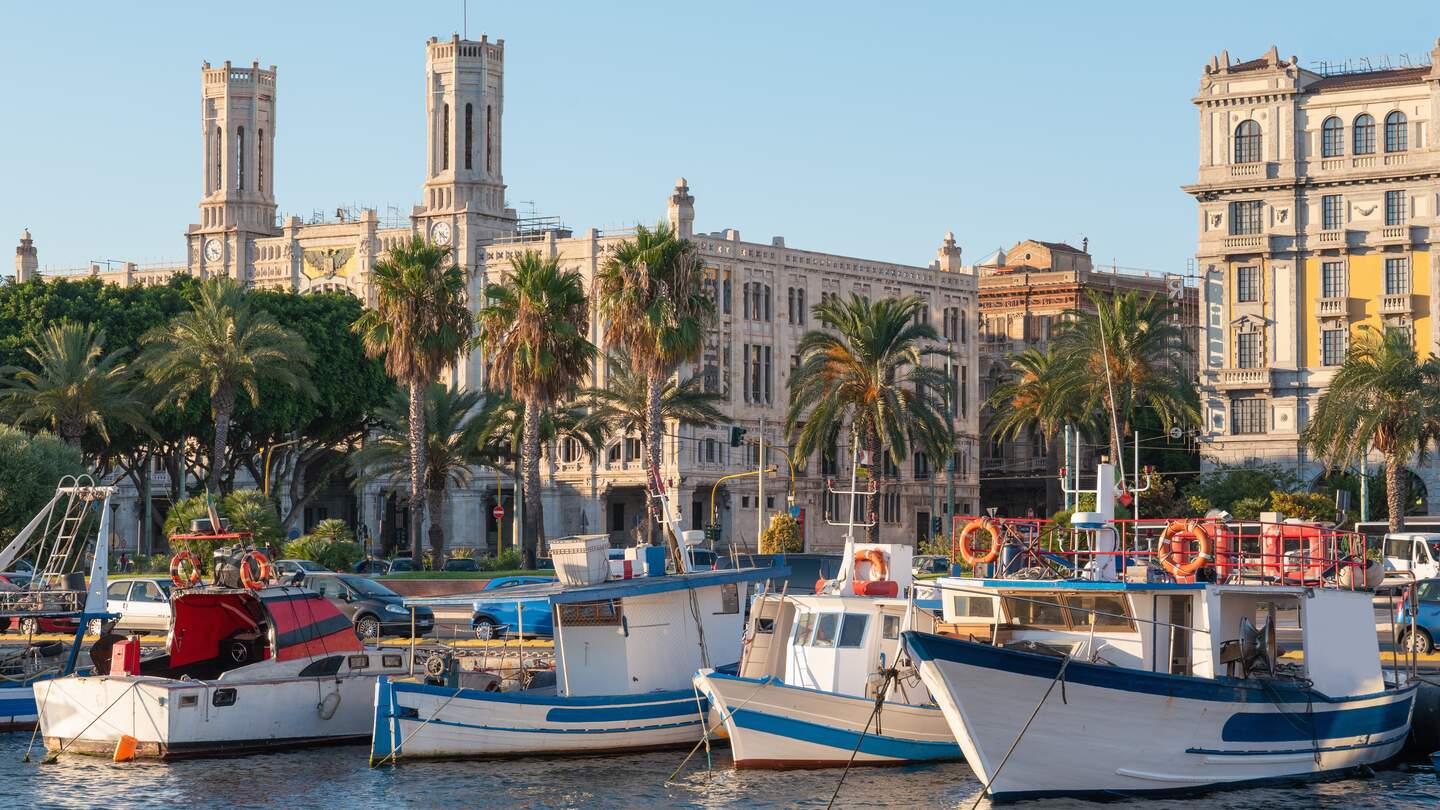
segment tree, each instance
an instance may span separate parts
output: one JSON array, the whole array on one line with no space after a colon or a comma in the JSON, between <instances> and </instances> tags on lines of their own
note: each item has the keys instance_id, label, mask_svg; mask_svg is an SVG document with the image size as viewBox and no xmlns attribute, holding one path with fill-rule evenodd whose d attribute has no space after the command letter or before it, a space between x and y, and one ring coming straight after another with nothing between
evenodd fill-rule
<instances>
[{"instance_id":1,"label":"tree","mask_svg":"<svg viewBox=\"0 0 1440 810\"><path fill-rule=\"evenodd\" d=\"M488 461L485 449L495 420L494 413L500 398L472 390L456 390L439 383L433 383L426 388L423 406L425 430L425 477L422 484L431 518L429 533L432 559L438 566L445 556L444 532L439 518L448 486L468 486L475 467ZM408 482L411 454L409 444L410 431L406 397L398 394L392 406L379 413L377 431L350 459L351 470L356 475L356 486L381 478Z\"/></svg>"},{"instance_id":2,"label":"tree","mask_svg":"<svg viewBox=\"0 0 1440 810\"><path fill-rule=\"evenodd\" d=\"M912 449L926 449L939 458L948 452L952 436L944 410L950 383L942 369L923 364L926 357L946 355L945 350L931 344L939 338L934 328L917 317L925 303L920 297L886 298L872 303L854 293L847 299L832 297L813 308L816 319L824 328L807 332L798 345L800 363L791 373L785 428L795 448L795 455L802 458L828 449L847 423L856 441L869 452L873 465L880 465L882 452L898 465ZM878 539L878 525L866 529L869 543ZM868 511L877 515L877 495L870 495Z\"/></svg>"},{"instance_id":3,"label":"tree","mask_svg":"<svg viewBox=\"0 0 1440 810\"><path fill-rule=\"evenodd\" d=\"M1049 443L1067 424L1078 426L1086 435L1100 435L1093 412L1087 409L1076 375L1080 373L1077 368L1058 359L1055 354L1031 347L1008 358L1009 372L993 390L987 404L989 408L988 430L995 440L1017 440L1033 425Z\"/></svg>"},{"instance_id":4,"label":"tree","mask_svg":"<svg viewBox=\"0 0 1440 810\"><path fill-rule=\"evenodd\" d=\"M1091 291L1088 298L1095 312L1079 309L1068 311L1052 342L1056 363L1054 370L1083 400L1086 412L1099 413L1104 424L1109 424L1111 459L1120 461L1123 441L1129 433L1139 407L1150 406L1167 432L1172 426L1197 424L1199 420L1198 396L1179 359L1191 352L1174 317L1171 305L1164 298L1131 292L1108 294Z\"/></svg>"},{"instance_id":5,"label":"tree","mask_svg":"<svg viewBox=\"0 0 1440 810\"><path fill-rule=\"evenodd\" d=\"M1414 456L1424 457L1428 445L1440 432L1440 364L1433 358L1420 361L1406 332L1399 330L1382 333L1368 326L1362 326L1301 437L1310 449L1333 468L1346 465L1373 449L1384 455L1389 528L1392 533L1403 529L1406 510L1405 464Z\"/></svg>"},{"instance_id":6,"label":"tree","mask_svg":"<svg viewBox=\"0 0 1440 810\"><path fill-rule=\"evenodd\" d=\"M622 350L611 354L608 359L609 372L605 386L588 388L582 396L590 408L590 417L603 426L605 432L611 435L648 435L648 417L650 409L648 380L645 375L638 373ZM676 379L667 379L660 393L661 424L672 422L690 426L713 426L721 423L725 418L717 406L728 399L724 394L704 390L704 378L696 374L681 382Z\"/></svg>"},{"instance_id":7,"label":"tree","mask_svg":"<svg viewBox=\"0 0 1440 810\"><path fill-rule=\"evenodd\" d=\"M408 388L409 501L411 553L416 560L420 559L419 531L425 515L423 493L426 459L424 404L426 388L444 368L454 364L470 340L475 324L465 301L466 281L464 271L454 264L452 249L425 241L417 236L409 243L396 246L371 268L371 283L376 296L375 306L359 316L353 325L370 357L384 358L386 373Z\"/></svg>"},{"instance_id":8,"label":"tree","mask_svg":"<svg viewBox=\"0 0 1440 810\"><path fill-rule=\"evenodd\" d=\"M648 412L644 440L651 474L660 474L663 425L661 402L663 384L683 363L695 360L703 348L705 333L715 319L714 301L705 291L705 267L694 244L680 237L664 222L651 229L639 225L633 239L624 240L602 265L594 280L600 313L606 319L605 334L608 346L625 350L636 372L646 377Z\"/></svg>"},{"instance_id":9,"label":"tree","mask_svg":"<svg viewBox=\"0 0 1440 810\"><path fill-rule=\"evenodd\" d=\"M0 405L19 425L41 425L54 431L72 447L80 451L82 438L90 431L107 443L110 437L108 426L120 422L136 428L144 428L143 405L133 390L132 370L123 362L124 349L104 353L105 336L91 325L64 322L46 329L27 352L39 371L13 367L0 370L6 376L0 383Z\"/></svg>"},{"instance_id":10,"label":"tree","mask_svg":"<svg viewBox=\"0 0 1440 810\"><path fill-rule=\"evenodd\" d=\"M14 428L0 425L0 509L0 546L7 543L49 502L61 477L81 474L84 470L80 453L74 448L50 433L42 431L31 435Z\"/></svg>"},{"instance_id":11,"label":"tree","mask_svg":"<svg viewBox=\"0 0 1440 810\"><path fill-rule=\"evenodd\" d=\"M284 539L284 533L272 504L259 490L237 490L217 499L216 507L223 519L228 520L232 532L251 533L250 544L262 549L279 548ZM174 506L166 517L164 528L167 538L189 533L192 520L208 517L206 496L198 495L183 500ZM186 547L200 555L202 561L210 559L216 547L234 544L232 540L197 541L170 542L173 551Z\"/></svg>"},{"instance_id":12,"label":"tree","mask_svg":"<svg viewBox=\"0 0 1440 810\"><path fill-rule=\"evenodd\" d=\"M541 512L539 463L541 445L540 416L549 405L573 389L588 371L597 350L586 336L589 323L589 304L579 273L561 270L558 257L542 258L538 252L528 251L511 259L511 267L498 283L486 288L487 303L478 315L479 339L490 356L491 384L507 385L510 395L524 404L524 431L521 456L524 472L523 559L525 568L533 568L540 540Z\"/></svg>"},{"instance_id":13,"label":"tree","mask_svg":"<svg viewBox=\"0 0 1440 810\"><path fill-rule=\"evenodd\" d=\"M770 524L761 537L759 545L759 554L799 553L804 551L804 544L798 521L787 512L777 512L772 514Z\"/></svg>"},{"instance_id":14,"label":"tree","mask_svg":"<svg viewBox=\"0 0 1440 810\"><path fill-rule=\"evenodd\" d=\"M230 422L241 392L257 407L260 402L260 385L266 382L278 383L315 396L314 387L303 373L310 366L312 355L303 338L281 326L269 314L252 308L242 287L226 277L204 281L191 309L141 337L145 349L140 361L148 378L174 396L180 406L197 391L208 392L214 429L208 484L211 490L219 493L226 464Z\"/></svg>"}]
</instances>

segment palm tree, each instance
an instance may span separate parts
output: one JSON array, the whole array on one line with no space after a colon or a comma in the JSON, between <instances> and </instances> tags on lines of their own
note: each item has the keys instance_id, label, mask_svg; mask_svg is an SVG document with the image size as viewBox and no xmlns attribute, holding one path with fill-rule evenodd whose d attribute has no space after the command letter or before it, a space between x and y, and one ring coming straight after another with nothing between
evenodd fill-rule
<instances>
[{"instance_id":1,"label":"palm tree","mask_svg":"<svg viewBox=\"0 0 1440 810\"><path fill-rule=\"evenodd\" d=\"M1008 357L1009 372L992 391L987 403L990 409L988 431L996 440L1015 440L1034 426L1048 442L1067 425L1087 420L1072 369L1058 361L1054 354L1033 347Z\"/></svg>"},{"instance_id":2,"label":"palm tree","mask_svg":"<svg viewBox=\"0 0 1440 810\"><path fill-rule=\"evenodd\" d=\"M1440 421L1440 364L1434 357L1420 361L1406 334L1398 330L1381 333L1369 326L1362 326L1302 435L1302 442L1333 467L1342 466L1373 448L1384 456L1389 528L1392 532L1403 530L1406 495L1406 464L1413 455L1423 459L1428 444L1437 437L1437 425Z\"/></svg>"},{"instance_id":3,"label":"palm tree","mask_svg":"<svg viewBox=\"0 0 1440 810\"><path fill-rule=\"evenodd\" d=\"M93 430L102 441L109 442L107 423L121 423L145 430L144 405L135 390L132 368L122 363L126 349L104 353L104 330L67 321L47 328L26 352L39 370L15 368L0 369L0 406L17 425L45 425L77 451L85 434Z\"/></svg>"},{"instance_id":4,"label":"palm tree","mask_svg":"<svg viewBox=\"0 0 1440 810\"><path fill-rule=\"evenodd\" d=\"M664 422L661 406L663 384L683 363L695 360L703 348L705 334L715 317L714 300L705 292L705 268L696 248L689 240L679 238L667 224L662 223L651 229L639 225L633 239L624 240L603 264L595 279L599 311L606 320L605 339L609 346L626 350L635 372L645 376L647 388L647 412L644 441L652 474L659 475Z\"/></svg>"},{"instance_id":5,"label":"palm tree","mask_svg":"<svg viewBox=\"0 0 1440 810\"><path fill-rule=\"evenodd\" d=\"M311 351L303 337L279 325L269 313L251 307L242 288L230 278L217 278L202 282L190 310L143 334L141 362L147 377L175 398L174 403L182 408L190 396L203 389L209 395L214 431L208 486L218 493L226 463L229 428L239 394L244 393L253 407L260 407L260 385L276 384L294 388L311 397L318 396L306 373L312 361ZM162 398L156 409L169 405L169 398Z\"/></svg>"},{"instance_id":6,"label":"palm tree","mask_svg":"<svg viewBox=\"0 0 1440 810\"><path fill-rule=\"evenodd\" d=\"M1121 443L1129 431L1138 407L1153 407L1165 431L1178 424L1194 424L1199 422L1198 396L1179 359L1193 351L1185 342L1181 328L1175 321L1171 305L1159 296L1141 296L1135 292L1108 294L1091 291L1088 298L1095 312L1079 309L1068 311L1053 340L1051 369L1062 380L1055 385L1072 389L1083 404L1082 413L1099 413L1110 426L1111 459L1120 461Z\"/></svg>"},{"instance_id":7,"label":"palm tree","mask_svg":"<svg viewBox=\"0 0 1440 810\"><path fill-rule=\"evenodd\" d=\"M586 389L584 396L590 407L590 417L601 425L609 435L647 434L649 407L648 379L636 371L623 351L610 354L608 361L609 372L606 387ZM673 378L666 381L661 391L660 411L662 423L672 421L691 426L715 426L726 418L716 406L727 399L722 393L704 391L704 378L696 374L681 382Z\"/></svg>"},{"instance_id":8,"label":"palm tree","mask_svg":"<svg viewBox=\"0 0 1440 810\"><path fill-rule=\"evenodd\" d=\"M844 425L848 424L855 439L868 451L873 465L880 465L883 451L897 464L913 449L924 449L942 458L951 445L951 430L944 411L950 384L943 369L923 364L926 357L946 355L945 350L929 343L939 339L935 329L916 317L926 304L919 297L887 298L872 303L854 293L847 299L832 297L813 308L816 319L825 329L806 332L799 344L800 365L791 372L786 428L799 458L830 447ZM878 526L870 526L866 533L872 543L878 538ZM869 513L877 513L876 495L870 495Z\"/></svg>"},{"instance_id":9,"label":"palm tree","mask_svg":"<svg viewBox=\"0 0 1440 810\"><path fill-rule=\"evenodd\" d=\"M410 490L408 502L411 552L417 560L420 556L420 528L425 516L423 493L425 457L424 391L444 368L454 363L467 345L475 324L465 301L466 281L464 272L454 264L451 249L425 241L417 236L410 242L394 247L371 268L371 283L376 295L375 307L366 310L353 325L370 357L383 358L388 375L408 387L409 471Z\"/></svg>"},{"instance_id":10,"label":"palm tree","mask_svg":"<svg viewBox=\"0 0 1440 810\"><path fill-rule=\"evenodd\" d=\"M524 404L524 431L521 456L524 471L523 566L533 568L541 537L540 460L542 411L571 390L588 371L596 349L586 336L589 324L589 304L579 273L561 270L558 258L544 258L536 251L527 251L511 259L511 267L499 283L486 288L487 303L478 316L479 340L489 354L491 385L506 385L511 395Z\"/></svg>"},{"instance_id":11,"label":"palm tree","mask_svg":"<svg viewBox=\"0 0 1440 810\"><path fill-rule=\"evenodd\" d=\"M441 383L431 383L424 391L423 408L425 428L425 471L422 483L431 520L428 532L433 564L440 565L445 553L445 537L439 518L448 487L465 487L472 481L474 468L490 461L486 448L502 398L477 390L457 390ZM409 482L411 452L407 394L399 393L392 404L377 414L378 429L349 460L358 488L369 482L383 478Z\"/></svg>"}]
</instances>

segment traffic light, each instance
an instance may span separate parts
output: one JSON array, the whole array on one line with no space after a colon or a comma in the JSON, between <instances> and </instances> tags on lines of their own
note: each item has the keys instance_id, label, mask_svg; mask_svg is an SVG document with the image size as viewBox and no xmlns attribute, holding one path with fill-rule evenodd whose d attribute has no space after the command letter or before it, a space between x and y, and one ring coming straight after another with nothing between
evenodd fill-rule
<instances>
[{"instance_id":1,"label":"traffic light","mask_svg":"<svg viewBox=\"0 0 1440 810\"><path fill-rule=\"evenodd\" d=\"M712 544L720 541L720 537L721 527L717 524L710 524L705 529L705 539Z\"/></svg>"},{"instance_id":2,"label":"traffic light","mask_svg":"<svg viewBox=\"0 0 1440 810\"><path fill-rule=\"evenodd\" d=\"M937 535L941 533L943 529L943 519L938 515L932 517L931 524L931 535Z\"/></svg>"},{"instance_id":3,"label":"traffic light","mask_svg":"<svg viewBox=\"0 0 1440 810\"><path fill-rule=\"evenodd\" d=\"M730 446L739 448L742 445L743 439L747 432L746 428L736 426L732 426L730 430Z\"/></svg>"}]
</instances>

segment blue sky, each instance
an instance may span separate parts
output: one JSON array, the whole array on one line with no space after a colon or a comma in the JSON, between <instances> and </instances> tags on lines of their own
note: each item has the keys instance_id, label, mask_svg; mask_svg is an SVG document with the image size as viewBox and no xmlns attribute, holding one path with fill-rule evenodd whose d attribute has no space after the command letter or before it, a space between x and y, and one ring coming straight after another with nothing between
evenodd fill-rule
<instances>
[{"instance_id":1,"label":"blue sky","mask_svg":"<svg viewBox=\"0 0 1440 810\"><path fill-rule=\"evenodd\" d=\"M576 228L656 220L675 176L686 175L696 196L698 230L737 227L748 240L784 235L791 246L912 263L928 262L946 230L953 228L969 259L1026 237L1089 243L1098 262L1182 273L1196 241L1193 202L1178 189L1196 173L1196 115L1191 103L1204 62L1224 47L1236 58L1258 57L1272 42L1310 66L1315 61L1427 55L1440 33L1440 2L1406 2L1372 14L1342 3L1216 5L1059 3L621 2L472 3L468 32L507 40L505 175L512 206L560 216ZM203 60L279 66L275 185L281 210L306 215L347 203L407 209L419 200L423 163L423 42L461 29L461 2L305 2L287 3L7 3L2 13L7 42L0 55L0 221L6 256L22 226L33 230L43 266L75 266L99 258L141 261L180 257L200 192L199 66Z\"/></svg>"}]
</instances>

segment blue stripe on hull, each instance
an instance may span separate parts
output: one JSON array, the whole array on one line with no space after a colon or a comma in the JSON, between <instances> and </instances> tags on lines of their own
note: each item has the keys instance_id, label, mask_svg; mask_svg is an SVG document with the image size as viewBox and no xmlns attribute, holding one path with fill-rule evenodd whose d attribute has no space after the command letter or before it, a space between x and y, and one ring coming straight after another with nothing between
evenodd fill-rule
<instances>
[{"instance_id":1,"label":"blue stripe on hull","mask_svg":"<svg viewBox=\"0 0 1440 810\"><path fill-rule=\"evenodd\" d=\"M860 732L770 714L740 707L730 717L737 727L837 749L837 759L846 759L859 742L859 752L869 755L911 761L926 761L959 759L963 756L958 743L913 740L871 733L866 734L862 741Z\"/></svg>"},{"instance_id":2,"label":"blue stripe on hull","mask_svg":"<svg viewBox=\"0 0 1440 810\"><path fill-rule=\"evenodd\" d=\"M428 720L428 725L479 730L494 732L530 734L573 734L610 735L637 732L645 732L691 726L700 726L699 718L685 721L641 726L627 726L611 728L550 728L537 726L533 727L515 727L493 726L435 719Z\"/></svg>"},{"instance_id":3,"label":"blue stripe on hull","mask_svg":"<svg viewBox=\"0 0 1440 810\"><path fill-rule=\"evenodd\" d=\"M28 686L12 690L17 693L23 688L24 695L8 696L5 692L13 691L9 689L0 689L0 717L21 717L32 718L37 715L37 705L30 687Z\"/></svg>"},{"instance_id":4,"label":"blue stripe on hull","mask_svg":"<svg viewBox=\"0 0 1440 810\"><path fill-rule=\"evenodd\" d=\"M1407 698L1389 703L1358 708L1305 713L1299 712L1242 712L1232 715L1222 727L1221 738L1223 742L1284 742L1320 740L1355 737L1393 732L1406 725L1409 719L1411 699Z\"/></svg>"},{"instance_id":5,"label":"blue stripe on hull","mask_svg":"<svg viewBox=\"0 0 1440 810\"><path fill-rule=\"evenodd\" d=\"M687 700L632 706L622 706L583 708L551 708L546 715L546 722L609 722L661 718L692 714L701 714L708 709L706 700L702 698L697 706L696 698L692 697Z\"/></svg>"}]
</instances>

